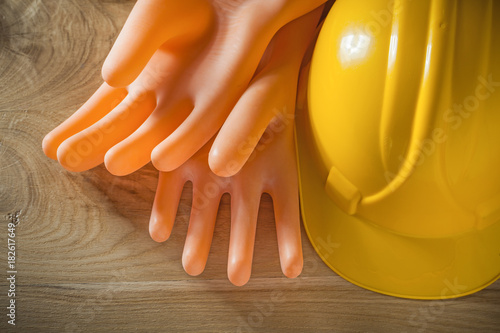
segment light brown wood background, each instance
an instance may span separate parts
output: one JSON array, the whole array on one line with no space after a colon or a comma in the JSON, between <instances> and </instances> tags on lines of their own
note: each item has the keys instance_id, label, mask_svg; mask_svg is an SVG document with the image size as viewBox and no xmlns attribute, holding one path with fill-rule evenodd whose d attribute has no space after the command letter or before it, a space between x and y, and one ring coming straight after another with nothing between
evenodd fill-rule
<instances>
[{"instance_id":1,"label":"light brown wood background","mask_svg":"<svg viewBox=\"0 0 500 333\"><path fill-rule=\"evenodd\" d=\"M327 268L317 257L305 235L303 239L305 266L302 276L294 280L285 279L280 271L271 199L264 195L260 212L252 279L246 286L238 288L227 282L226 273L230 207L227 196L222 200L213 245L206 270L200 277L189 277L182 269L181 256L190 208L191 195L189 185L184 191L172 237L160 245L149 238L147 225L158 175L150 165L133 175L121 178L110 176L102 166L80 174L68 172L42 154L41 145L43 136L80 106L100 84L100 68L134 2L106 0L0 0L0 221L10 213L20 212L20 223L17 229L17 324L15 330L7 324L7 266L7 223L0 222L0 332L215 332L316 332L500 332L500 282L474 295L456 300L427 302L398 299L363 290L343 280Z\"/></svg>"}]
</instances>

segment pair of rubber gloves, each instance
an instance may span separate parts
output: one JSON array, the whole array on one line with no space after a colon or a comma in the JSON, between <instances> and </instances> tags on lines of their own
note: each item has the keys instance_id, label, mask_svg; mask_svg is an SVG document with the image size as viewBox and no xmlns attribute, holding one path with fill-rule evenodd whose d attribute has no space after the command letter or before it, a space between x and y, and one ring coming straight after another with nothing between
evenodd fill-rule
<instances>
[{"instance_id":1,"label":"pair of rubber gloves","mask_svg":"<svg viewBox=\"0 0 500 333\"><path fill-rule=\"evenodd\" d=\"M303 265L299 216L297 176L293 130L297 85L301 61L314 35L325 0L138 0L105 62L102 71L105 82L81 108L43 139L44 153L70 171L84 171L103 163L113 175L123 175L132 173L151 161L160 172L159 181L150 221L150 235L157 242L168 240L174 222L183 186L189 179L193 184L193 202L182 260L185 271L192 276L203 272L209 254L220 197L228 191L231 195L231 227L228 266L228 279L235 285L244 285L250 279L258 210L262 193L268 192L273 198L281 267L286 277L297 277Z\"/></svg>"}]
</instances>

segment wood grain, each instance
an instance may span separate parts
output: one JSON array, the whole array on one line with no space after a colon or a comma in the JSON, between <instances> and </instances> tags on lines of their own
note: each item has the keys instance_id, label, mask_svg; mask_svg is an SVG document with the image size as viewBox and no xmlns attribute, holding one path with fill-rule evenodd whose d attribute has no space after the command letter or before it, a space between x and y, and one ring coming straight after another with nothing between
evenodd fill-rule
<instances>
[{"instance_id":1,"label":"wood grain","mask_svg":"<svg viewBox=\"0 0 500 333\"><path fill-rule=\"evenodd\" d=\"M213 244L206 271L200 277L190 277L182 270L181 255L190 209L191 189L188 184L184 190L175 226L171 238L160 245L149 238L147 225L158 175L150 165L127 177L111 177L102 166L81 174L69 173L43 155L40 144L43 136L80 106L101 83L100 68L134 1L78 0L0 0L0 215L20 212L17 234L17 325L15 329L9 326L5 317L7 303L6 254L7 225L0 223L1 265L0 296L0 331L39 332L234 332L469 332L498 332L500 328L500 281L474 295L455 300L430 302L405 300L379 295L354 286L334 274L319 260L307 239L303 236L305 267L303 274L295 280L285 279L280 271L271 199L264 195L260 211L252 280L242 288L232 286L226 279L226 269L230 216L229 197L225 196L221 203Z\"/></svg>"}]
</instances>

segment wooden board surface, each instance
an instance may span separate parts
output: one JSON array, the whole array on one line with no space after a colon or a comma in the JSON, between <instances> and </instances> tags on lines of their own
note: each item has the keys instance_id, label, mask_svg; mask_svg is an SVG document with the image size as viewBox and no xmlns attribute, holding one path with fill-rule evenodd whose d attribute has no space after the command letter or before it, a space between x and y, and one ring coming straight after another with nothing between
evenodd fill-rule
<instances>
[{"instance_id":1,"label":"wooden board surface","mask_svg":"<svg viewBox=\"0 0 500 333\"><path fill-rule=\"evenodd\" d=\"M455 300L426 302L398 299L367 291L348 283L332 272L320 261L303 232L305 266L302 276L293 280L285 279L280 271L271 199L264 195L260 212L252 279L245 287L234 287L226 279L226 269L230 216L229 198L225 196L221 203L213 245L206 270L200 277L189 277L182 269L181 254L188 221L191 197L189 185L184 190L173 234L167 242L159 244L150 239L147 225L157 180L157 172L149 166L127 177L113 177L102 167L78 174L68 172L42 154L41 143L43 136L80 106L101 83L100 68L134 2L111 0L0 0L0 212L2 220L12 213L19 212L19 224L17 228L16 329L7 324L7 223L0 223L0 331L37 332L376 332L500 332L500 281L474 295Z\"/></svg>"}]
</instances>

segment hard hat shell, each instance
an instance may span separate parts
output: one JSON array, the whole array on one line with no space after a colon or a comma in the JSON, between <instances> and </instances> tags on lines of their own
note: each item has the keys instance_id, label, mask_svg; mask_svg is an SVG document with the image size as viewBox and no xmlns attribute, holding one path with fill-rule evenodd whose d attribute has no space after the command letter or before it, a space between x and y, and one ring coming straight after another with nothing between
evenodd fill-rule
<instances>
[{"instance_id":1,"label":"hard hat shell","mask_svg":"<svg viewBox=\"0 0 500 333\"><path fill-rule=\"evenodd\" d=\"M500 276L500 2L489 0L337 0L327 17L318 39L312 59L308 89L308 110L298 110L296 131L302 215L307 233L315 249L328 266L348 280L367 289L399 297L426 299L452 298L472 293L494 282Z\"/></svg>"}]
</instances>

